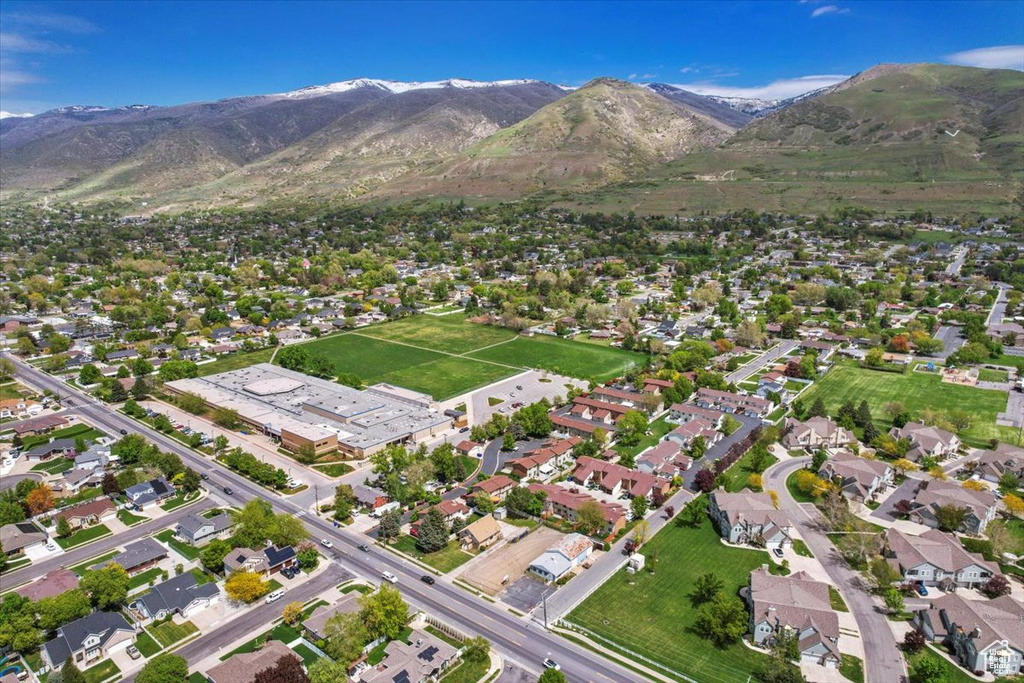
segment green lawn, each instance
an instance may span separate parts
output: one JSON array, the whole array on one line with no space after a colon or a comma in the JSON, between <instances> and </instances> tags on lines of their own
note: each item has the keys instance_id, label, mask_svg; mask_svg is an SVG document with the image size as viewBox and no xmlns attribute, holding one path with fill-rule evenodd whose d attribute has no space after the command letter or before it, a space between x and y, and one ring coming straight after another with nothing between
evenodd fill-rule
<instances>
[{"instance_id":1,"label":"green lawn","mask_svg":"<svg viewBox=\"0 0 1024 683\"><path fill-rule=\"evenodd\" d=\"M147 628L159 644L166 648L198 632L198 628L191 622L187 621L181 624L177 624L172 621L167 621L158 625Z\"/></svg>"},{"instance_id":2,"label":"green lawn","mask_svg":"<svg viewBox=\"0 0 1024 683\"><path fill-rule=\"evenodd\" d=\"M298 643L291 649L302 658L303 664L307 667L319 660L320 656L304 644L302 643Z\"/></svg>"},{"instance_id":3,"label":"green lawn","mask_svg":"<svg viewBox=\"0 0 1024 683\"><path fill-rule=\"evenodd\" d=\"M1015 443L1016 430L1008 427L1000 427L995 424L996 414L1006 409L1007 394L999 391L985 390L942 382L940 376L916 372L904 375L863 369L852 363L839 363L814 384L801 398L806 406L812 405L816 399L821 398L830 414L835 414L843 403L850 399L856 407L862 399L868 401L876 427L881 431L889 430L891 421L883 409L886 403L896 401L904 403L915 419L923 408L946 410L956 407L976 416L970 427L959 436L966 444L985 448L989 440L993 438Z\"/></svg>"},{"instance_id":4,"label":"green lawn","mask_svg":"<svg viewBox=\"0 0 1024 683\"><path fill-rule=\"evenodd\" d=\"M146 516L135 515L123 509L117 512L117 519L127 526L134 526L134 525L148 520Z\"/></svg>"},{"instance_id":5,"label":"green lawn","mask_svg":"<svg viewBox=\"0 0 1024 683\"><path fill-rule=\"evenodd\" d=\"M813 558L813 554L807 546L805 542L799 539L793 539L793 549L796 554L804 557Z\"/></svg>"},{"instance_id":6,"label":"green lawn","mask_svg":"<svg viewBox=\"0 0 1024 683\"><path fill-rule=\"evenodd\" d=\"M81 489L78 493L71 496L60 499L60 503L62 507L72 506L98 497L103 494L101 486L93 486Z\"/></svg>"},{"instance_id":7,"label":"green lawn","mask_svg":"<svg viewBox=\"0 0 1024 683\"><path fill-rule=\"evenodd\" d=\"M437 359L415 367L409 367L389 373L378 380L428 394L438 400L444 400L480 388L517 373L517 369L496 364L479 362L468 357L442 356ZM395 346L405 352L418 350L407 347Z\"/></svg>"},{"instance_id":8,"label":"green lawn","mask_svg":"<svg viewBox=\"0 0 1024 683\"><path fill-rule=\"evenodd\" d=\"M110 529L102 524L85 528L78 531L63 539L57 537L56 541L62 548L66 550L89 542L108 535L111 533Z\"/></svg>"},{"instance_id":9,"label":"green lawn","mask_svg":"<svg viewBox=\"0 0 1024 683\"><path fill-rule=\"evenodd\" d=\"M445 683L479 683L488 670L490 665L489 659L485 659L480 662L472 662L464 660L453 669L451 669L440 679Z\"/></svg>"},{"instance_id":10,"label":"green lawn","mask_svg":"<svg viewBox=\"0 0 1024 683\"><path fill-rule=\"evenodd\" d=\"M797 473L801 470L796 470L787 478L786 483L787 489L795 501L801 503L811 503L816 502L814 498L804 493L797 488L795 484Z\"/></svg>"},{"instance_id":11,"label":"green lawn","mask_svg":"<svg viewBox=\"0 0 1024 683\"><path fill-rule=\"evenodd\" d=\"M99 683L120 674L120 669L113 661L108 659L101 662L94 666L87 669L82 672L87 683Z\"/></svg>"},{"instance_id":12,"label":"green lawn","mask_svg":"<svg viewBox=\"0 0 1024 683\"><path fill-rule=\"evenodd\" d=\"M198 495L194 493L192 494L187 494L183 491L179 491L176 495L162 503L159 507L165 511L169 512L197 499Z\"/></svg>"},{"instance_id":13,"label":"green lawn","mask_svg":"<svg viewBox=\"0 0 1024 683\"><path fill-rule=\"evenodd\" d=\"M146 658L150 657L160 651L162 648L147 631L144 630L138 634L135 644L140 653Z\"/></svg>"},{"instance_id":14,"label":"green lawn","mask_svg":"<svg viewBox=\"0 0 1024 683\"><path fill-rule=\"evenodd\" d=\"M646 355L609 347L604 347L547 336L519 337L508 343L472 353L467 356L521 367L542 369L569 376L601 382L620 376L634 367L642 367L646 362Z\"/></svg>"},{"instance_id":15,"label":"green lawn","mask_svg":"<svg viewBox=\"0 0 1024 683\"><path fill-rule=\"evenodd\" d=\"M316 471L330 477L339 477L344 475L353 471L353 467L344 463L331 463L331 464L315 466Z\"/></svg>"},{"instance_id":16,"label":"green lawn","mask_svg":"<svg viewBox=\"0 0 1024 683\"><path fill-rule=\"evenodd\" d=\"M976 679L967 674L965 670L958 666L953 664L927 646L923 651L907 656L911 683L922 683L921 679L915 674L915 666L925 659L932 659L940 662L945 672L943 677L939 679L937 683L976 683ZM1005 678L997 678L995 683L1007 683L1013 679Z\"/></svg>"},{"instance_id":17,"label":"green lawn","mask_svg":"<svg viewBox=\"0 0 1024 683\"><path fill-rule=\"evenodd\" d=\"M159 567L153 567L132 577L129 582L129 590L135 589L140 587L149 585L153 581L159 582L160 579L163 572Z\"/></svg>"},{"instance_id":18,"label":"green lawn","mask_svg":"<svg viewBox=\"0 0 1024 683\"><path fill-rule=\"evenodd\" d=\"M180 541L173 536L175 530L171 529L167 529L156 535L156 538L168 545L181 555L187 559L192 560L200 556L201 551L200 549Z\"/></svg>"},{"instance_id":19,"label":"green lawn","mask_svg":"<svg viewBox=\"0 0 1024 683\"><path fill-rule=\"evenodd\" d=\"M5 568L2 573L10 572L27 566L31 564L31 559L23 555L13 558L9 558Z\"/></svg>"},{"instance_id":20,"label":"green lawn","mask_svg":"<svg viewBox=\"0 0 1024 683\"><path fill-rule=\"evenodd\" d=\"M829 586L830 605L833 610L840 612L848 612L849 610L838 590L831 586Z\"/></svg>"},{"instance_id":21,"label":"green lawn","mask_svg":"<svg viewBox=\"0 0 1024 683\"><path fill-rule=\"evenodd\" d=\"M647 449L656 445L664 436L679 425L667 421L666 416L663 416L649 425L649 434L644 436L638 444L630 447L618 445L615 446L615 450L621 454L628 455L637 455Z\"/></svg>"},{"instance_id":22,"label":"green lawn","mask_svg":"<svg viewBox=\"0 0 1024 683\"><path fill-rule=\"evenodd\" d=\"M49 474L58 474L71 469L74 465L74 461L64 456L59 455L38 463L31 468L31 471L41 472L45 472Z\"/></svg>"},{"instance_id":23,"label":"green lawn","mask_svg":"<svg viewBox=\"0 0 1024 683\"><path fill-rule=\"evenodd\" d=\"M1008 372L1004 370L997 370L985 368L979 368L979 381L994 382L1004 383L1008 381Z\"/></svg>"},{"instance_id":24,"label":"green lawn","mask_svg":"<svg viewBox=\"0 0 1024 683\"><path fill-rule=\"evenodd\" d=\"M198 365L198 376L205 376L243 368L260 363L269 362L274 352L273 347L248 353L235 353L220 357L212 362Z\"/></svg>"},{"instance_id":25,"label":"green lawn","mask_svg":"<svg viewBox=\"0 0 1024 683\"><path fill-rule=\"evenodd\" d=\"M762 551L728 548L722 544L710 521L706 519L695 529L667 525L646 544L645 551L657 550L656 574L640 571L633 578L635 585L630 585L630 577L623 571L617 572L569 615L568 620L622 646L705 683L745 683L765 658L739 642L720 650L692 630L697 611L687 597L697 577L706 572L714 572L724 583L724 592L738 601L737 591L748 584L750 571L766 563L767 555Z\"/></svg>"},{"instance_id":26,"label":"green lawn","mask_svg":"<svg viewBox=\"0 0 1024 683\"><path fill-rule=\"evenodd\" d=\"M729 482L727 490L731 492L737 492L747 488L747 481L749 476L755 473L751 465L751 455L749 451L728 470ZM779 461L775 456L771 456L766 462L765 469Z\"/></svg>"},{"instance_id":27,"label":"green lawn","mask_svg":"<svg viewBox=\"0 0 1024 683\"><path fill-rule=\"evenodd\" d=\"M392 322L360 329L359 333L386 340L400 342L447 353L462 354L513 339L517 336L514 331L502 328L466 322L466 316L454 314L441 317L419 315Z\"/></svg>"},{"instance_id":28,"label":"green lawn","mask_svg":"<svg viewBox=\"0 0 1024 683\"><path fill-rule=\"evenodd\" d=\"M88 441L93 441L106 435L105 433L94 428L87 424L80 423L68 427L50 432L50 433L37 436L31 436L23 438L23 450L27 451L37 445L48 443L53 439L74 439L80 437Z\"/></svg>"},{"instance_id":29,"label":"green lawn","mask_svg":"<svg viewBox=\"0 0 1024 683\"><path fill-rule=\"evenodd\" d=\"M1003 354L994 359L988 359L986 362L990 364L1012 367L1016 367L1020 371L1024 371L1024 356L1019 356L1013 355Z\"/></svg>"},{"instance_id":30,"label":"green lawn","mask_svg":"<svg viewBox=\"0 0 1024 683\"><path fill-rule=\"evenodd\" d=\"M90 559L84 562L69 568L69 569L80 576L91 567L99 564L103 564L114 557L119 554L119 551L115 550Z\"/></svg>"},{"instance_id":31,"label":"green lawn","mask_svg":"<svg viewBox=\"0 0 1024 683\"><path fill-rule=\"evenodd\" d=\"M840 669L840 673L847 679L856 683L864 683L864 678L863 661L860 659L851 655L843 654Z\"/></svg>"},{"instance_id":32,"label":"green lawn","mask_svg":"<svg viewBox=\"0 0 1024 683\"><path fill-rule=\"evenodd\" d=\"M422 553L416 546L416 539L408 535L401 535L392 547L423 562L443 573L447 573L455 569L471 559L472 555L461 550L458 540L450 541L446 548L429 554Z\"/></svg>"}]
</instances>

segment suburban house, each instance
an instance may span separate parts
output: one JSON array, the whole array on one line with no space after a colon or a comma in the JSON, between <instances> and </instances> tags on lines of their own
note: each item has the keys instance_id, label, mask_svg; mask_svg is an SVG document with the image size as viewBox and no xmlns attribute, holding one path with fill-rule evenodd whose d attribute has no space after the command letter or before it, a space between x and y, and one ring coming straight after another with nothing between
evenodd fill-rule
<instances>
[{"instance_id":1,"label":"suburban house","mask_svg":"<svg viewBox=\"0 0 1024 683\"><path fill-rule=\"evenodd\" d=\"M414 628L408 643L398 638L388 643L384 651L384 659L378 665L371 665L357 673L359 683L424 683L437 680L441 675L457 658L458 650L443 640L422 629Z\"/></svg>"},{"instance_id":2,"label":"suburban house","mask_svg":"<svg viewBox=\"0 0 1024 683\"><path fill-rule=\"evenodd\" d=\"M738 413L757 418L764 418L776 407L770 400L755 396L736 394L731 392L706 388L699 388L695 401L697 406L708 409L714 409L732 413Z\"/></svg>"},{"instance_id":3,"label":"suburban house","mask_svg":"<svg viewBox=\"0 0 1024 683\"><path fill-rule=\"evenodd\" d=\"M106 467L110 460L111 453L109 447L97 445L93 445L83 453L77 454L74 459L74 469L80 469L91 470L102 469Z\"/></svg>"},{"instance_id":4,"label":"suburban house","mask_svg":"<svg viewBox=\"0 0 1024 683\"><path fill-rule=\"evenodd\" d=\"M659 442L655 447L647 450L636 459L637 470L670 480L676 476L689 469L693 461L691 457L683 453L679 444L669 440Z\"/></svg>"},{"instance_id":5,"label":"suburban house","mask_svg":"<svg viewBox=\"0 0 1024 683\"><path fill-rule=\"evenodd\" d=\"M597 429L601 429L607 434L611 434L615 431L614 424L593 420L578 419L571 415L566 415L555 413L550 416L556 433L566 434L568 436L575 436L585 438L589 438L595 433Z\"/></svg>"},{"instance_id":6,"label":"suburban house","mask_svg":"<svg viewBox=\"0 0 1024 683\"><path fill-rule=\"evenodd\" d=\"M50 442L38 445L24 452L25 460L31 462L37 462L45 460L55 455L64 456L75 452L75 441L72 439L55 439Z\"/></svg>"},{"instance_id":7,"label":"suburban house","mask_svg":"<svg viewBox=\"0 0 1024 683\"><path fill-rule=\"evenodd\" d=\"M1024 479L1024 449L1000 442L994 450L986 450L978 460L976 473L987 481L997 483L1004 474L1011 473L1020 478Z\"/></svg>"},{"instance_id":8,"label":"suburban house","mask_svg":"<svg viewBox=\"0 0 1024 683\"><path fill-rule=\"evenodd\" d=\"M192 545L198 545L222 536L231 529L233 522L230 514L222 512L219 514L208 517L193 513L182 518L178 523L175 529L175 534L183 540Z\"/></svg>"},{"instance_id":9,"label":"suburban house","mask_svg":"<svg viewBox=\"0 0 1024 683\"><path fill-rule=\"evenodd\" d=\"M55 429L67 426L69 422L65 416L59 415L43 415L38 417L13 423L8 426L16 435L21 437L42 435Z\"/></svg>"},{"instance_id":10,"label":"suburban house","mask_svg":"<svg viewBox=\"0 0 1024 683\"><path fill-rule=\"evenodd\" d=\"M266 575L274 574L286 567L297 565L297 556L293 546L288 546L281 548L272 545L256 550L245 548L237 548L228 553L224 560L225 573L236 571L248 571Z\"/></svg>"},{"instance_id":11,"label":"suburban house","mask_svg":"<svg viewBox=\"0 0 1024 683\"><path fill-rule=\"evenodd\" d=\"M723 435L715 429L712 423L702 418L696 418L682 424L671 431L666 435L665 440L674 442L683 448L690 448L697 437L703 438L706 447L710 447L722 439Z\"/></svg>"},{"instance_id":12,"label":"suburban house","mask_svg":"<svg viewBox=\"0 0 1024 683\"><path fill-rule=\"evenodd\" d=\"M119 612L97 611L58 627L55 637L43 644L41 651L44 662L51 668L59 670L70 655L80 670L84 670L94 662L107 656L113 651L126 648L135 641L136 633L135 628L129 624Z\"/></svg>"},{"instance_id":13,"label":"suburban house","mask_svg":"<svg viewBox=\"0 0 1024 683\"><path fill-rule=\"evenodd\" d=\"M175 489L163 476L155 479L126 488L124 492L126 496L136 508L142 509L158 503L175 495Z\"/></svg>"},{"instance_id":14,"label":"suburban house","mask_svg":"<svg viewBox=\"0 0 1024 683\"><path fill-rule=\"evenodd\" d=\"M464 549L481 550L503 538L500 526L491 514L487 514L464 528L458 535L461 544Z\"/></svg>"},{"instance_id":15,"label":"suburban house","mask_svg":"<svg viewBox=\"0 0 1024 683\"><path fill-rule=\"evenodd\" d=\"M24 521L0 526L0 546L5 554L9 556L23 553L25 549L44 543L47 539L47 534L41 530L33 523L29 521Z\"/></svg>"},{"instance_id":16,"label":"suburban house","mask_svg":"<svg viewBox=\"0 0 1024 683\"><path fill-rule=\"evenodd\" d=\"M254 683L256 676L263 671L275 666L282 657L289 656L299 659L295 652L278 640L268 640L261 649L251 652L234 654L223 662L209 669L205 674L210 683Z\"/></svg>"},{"instance_id":17,"label":"suburban house","mask_svg":"<svg viewBox=\"0 0 1024 683\"><path fill-rule=\"evenodd\" d=\"M374 510L388 503L389 499L386 493L379 489L362 485L354 485L353 492L360 507Z\"/></svg>"},{"instance_id":18,"label":"suburban house","mask_svg":"<svg viewBox=\"0 0 1024 683\"><path fill-rule=\"evenodd\" d=\"M104 475L101 471L88 469L71 469L63 472L63 477L60 483L54 487L54 491L60 491L62 495L75 494L85 487L97 485L101 483Z\"/></svg>"},{"instance_id":19,"label":"suburban house","mask_svg":"<svg viewBox=\"0 0 1024 683\"><path fill-rule=\"evenodd\" d=\"M822 665L828 668L838 668L841 660L838 644L840 634L838 615L830 606L829 584L813 580L806 572L800 571L788 576L771 575L766 564L750 572L750 584L742 593L750 611L750 629L754 643L769 647L778 633L795 633L801 662Z\"/></svg>"},{"instance_id":20,"label":"suburban house","mask_svg":"<svg viewBox=\"0 0 1024 683\"><path fill-rule=\"evenodd\" d=\"M506 466L510 468L511 473L521 479L541 479L552 475L573 462L572 451L573 447L582 441L578 436L565 439L555 439L547 441L539 448L529 452L525 456L506 461Z\"/></svg>"},{"instance_id":21,"label":"suburban house","mask_svg":"<svg viewBox=\"0 0 1024 683\"><path fill-rule=\"evenodd\" d=\"M167 549L153 538L145 538L126 546L122 552L110 559L92 566L91 569L100 569L111 563L121 565L130 575L139 573L157 564L162 560L168 557Z\"/></svg>"},{"instance_id":22,"label":"suburban house","mask_svg":"<svg viewBox=\"0 0 1024 683\"><path fill-rule=\"evenodd\" d=\"M470 491L470 495L474 495L478 493L482 492L490 496L495 502L502 501L509 491L518 485L516 481L504 475L498 474L475 484Z\"/></svg>"},{"instance_id":23,"label":"suburban house","mask_svg":"<svg viewBox=\"0 0 1024 683\"><path fill-rule=\"evenodd\" d=\"M565 536L556 544L547 549L529 565L528 570L548 582L557 581L581 564L590 556L593 549L593 542L587 537L578 533L573 533Z\"/></svg>"},{"instance_id":24,"label":"suburban house","mask_svg":"<svg viewBox=\"0 0 1024 683\"><path fill-rule=\"evenodd\" d=\"M678 403L672 405L666 418L666 421L678 424L685 424L693 420L698 419L702 420L711 424L713 428L719 428L724 415L721 411L710 409L687 403Z\"/></svg>"},{"instance_id":25,"label":"suburban house","mask_svg":"<svg viewBox=\"0 0 1024 683\"><path fill-rule=\"evenodd\" d=\"M14 592L33 601L38 601L50 597L54 597L70 590L77 588L79 584L79 576L68 569L61 568L50 571L39 579L15 589Z\"/></svg>"},{"instance_id":26,"label":"suburban house","mask_svg":"<svg viewBox=\"0 0 1024 683\"><path fill-rule=\"evenodd\" d=\"M463 440L455 446L455 452L460 455L471 457L478 457L483 454L484 445L470 440Z\"/></svg>"},{"instance_id":27,"label":"suburban house","mask_svg":"<svg viewBox=\"0 0 1024 683\"><path fill-rule=\"evenodd\" d=\"M975 534L983 533L988 523L995 518L998 500L993 492L967 489L957 483L935 480L922 482L916 492L909 515L912 521L934 528L938 527L937 511L940 507L951 506L966 510L966 515L962 524L956 531Z\"/></svg>"},{"instance_id":28,"label":"suburban house","mask_svg":"<svg viewBox=\"0 0 1024 683\"><path fill-rule=\"evenodd\" d=\"M838 448L857 442L854 434L826 417L815 416L805 421L801 421L794 418L787 418L784 423L782 442L783 446L788 449L802 448L806 449L829 448Z\"/></svg>"},{"instance_id":29,"label":"suburban house","mask_svg":"<svg viewBox=\"0 0 1024 683\"><path fill-rule=\"evenodd\" d=\"M580 419L599 422L609 425L613 425L627 412L633 408L614 403L610 403L583 396L579 396L573 399L572 405L569 410L569 414Z\"/></svg>"},{"instance_id":30,"label":"suburban house","mask_svg":"<svg viewBox=\"0 0 1024 683\"><path fill-rule=\"evenodd\" d=\"M827 459L818 472L819 476L828 481L836 482L845 496L852 499L866 501L873 500L875 496L893 483L894 469L883 461L866 459L844 450Z\"/></svg>"},{"instance_id":31,"label":"suburban house","mask_svg":"<svg viewBox=\"0 0 1024 683\"><path fill-rule=\"evenodd\" d=\"M302 623L303 628L311 641L326 639L325 627L328 620L339 614L359 612L361 608L358 603L360 594L354 591L343 595L339 601L333 605L322 605L316 608Z\"/></svg>"},{"instance_id":32,"label":"suburban house","mask_svg":"<svg viewBox=\"0 0 1024 683\"><path fill-rule=\"evenodd\" d=\"M889 529L886 534L886 545L883 554L892 566L899 571L904 583L939 587L942 591L953 592L959 587L978 588L999 572L997 564L985 561L980 554L970 553L964 549L956 538L936 530L929 530L919 536L912 536L895 529Z\"/></svg>"},{"instance_id":33,"label":"suburban house","mask_svg":"<svg viewBox=\"0 0 1024 683\"><path fill-rule=\"evenodd\" d=\"M763 545L769 549L792 546L789 520L785 513L775 508L769 494L752 492L746 489L737 493L729 493L720 488L712 493L709 500L708 514L718 527L720 535L730 543L737 544Z\"/></svg>"},{"instance_id":34,"label":"suburban house","mask_svg":"<svg viewBox=\"0 0 1024 683\"><path fill-rule=\"evenodd\" d=\"M888 434L895 439L906 439L912 444L905 457L913 462L917 462L924 457L932 457L940 459L951 457L957 453L961 446L960 440L956 435L933 426L926 425L922 422L911 422L901 428L893 427Z\"/></svg>"},{"instance_id":35,"label":"suburban house","mask_svg":"<svg viewBox=\"0 0 1024 683\"><path fill-rule=\"evenodd\" d=\"M86 503L60 511L54 515L56 519L65 518L73 530L99 523L116 516L116 507L111 500L103 495Z\"/></svg>"},{"instance_id":36,"label":"suburban house","mask_svg":"<svg viewBox=\"0 0 1024 683\"><path fill-rule=\"evenodd\" d=\"M457 519L466 520L469 516L471 511L469 507L461 502L453 500L443 500L436 505L432 506L422 514L418 520L410 524L410 535L414 536L418 536L419 528L422 523L426 513L430 510L436 509L441 515L445 523L450 527L453 522Z\"/></svg>"},{"instance_id":37,"label":"suburban house","mask_svg":"<svg viewBox=\"0 0 1024 683\"><path fill-rule=\"evenodd\" d=\"M985 672L997 677L1014 676L1024 671L1024 604L1009 595L986 601L967 600L957 594L948 594L933 600L927 608L916 612L913 621L929 640L950 646L961 664L971 672Z\"/></svg>"},{"instance_id":38,"label":"suburban house","mask_svg":"<svg viewBox=\"0 0 1024 683\"><path fill-rule=\"evenodd\" d=\"M151 619L159 620L176 615L185 618L219 601L220 594L217 583L212 581L200 585L192 572L183 573L153 586L150 590L134 599L127 607L138 614L142 621Z\"/></svg>"},{"instance_id":39,"label":"suburban house","mask_svg":"<svg viewBox=\"0 0 1024 683\"><path fill-rule=\"evenodd\" d=\"M585 503L597 500L584 492L574 492L559 485L534 483L529 485L528 489L531 493L544 492L546 496L544 503L544 516L554 515L575 524L577 520L577 511ZM599 535L606 536L616 533L624 527L627 520L627 512L621 505L600 501L596 501L602 509L607 525L599 531Z\"/></svg>"},{"instance_id":40,"label":"suburban house","mask_svg":"<svg viewBox=\"0 0 1024 683\"><path fill-rule=\"evenodd\" d=\"M590 393L590 397L597 400L647 412L647 408L644 405L644 394L635 391L604 386L597 386Z\"/></svg>"},{"instance_id":41,"label":"suburban house","mask_svg":"<svg viewBox=\"0 0 1024 683\"><path fill-rule=\"evenodd\" d=\"M632 497L641 497L651 501L659 491L661 495L667 495L671 483L655 475L638 470L633 470L620 465L585 456L577 459L577 463L572 475L572 479L583 486L594 486L614 497L625 495Z\"/></svg>"}]
</instances>

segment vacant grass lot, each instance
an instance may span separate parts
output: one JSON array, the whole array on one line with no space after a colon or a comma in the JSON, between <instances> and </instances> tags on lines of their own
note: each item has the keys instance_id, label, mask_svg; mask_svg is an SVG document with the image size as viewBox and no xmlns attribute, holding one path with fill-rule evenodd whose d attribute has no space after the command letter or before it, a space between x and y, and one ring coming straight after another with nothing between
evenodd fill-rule
<instances>
[{"instance_id":1,"label":"vacant grass lot","mask_svg":"<svg viewBox=\"0 0 1024 683\"><path fill-rule=\"evenodd\" d=\"M212 362L198 365L198 376L205 376L243 368L260 363L269 362L274 353L275 348L269 348L247 353L238 352L220 357Z\"/></svg>"},{"instance_id":2,"label":"vacant grass lot","mask_svg":"<svg viewBox=\"0 0 1024 683\"><path fill-rule=\"evenodd\" d=\"M1000 427L995 424L996 415L1006 409L1008 395L1002 391L985 390L941 382L940 376L921 373L898 374L863 369L849 363L839 363L819 380L802 396L805 405L809 406L821 397L830 415L834 415L842 404L848 400L856 406L864 399L868 402L876 427L881 431L887 431L892 425L884 410L886 403L896 401L904 403L915 420L923 408L940 410L963 409L974 416L971 426L960 435L961 440L972 446L985 447L991 438L1015 443L1016 430L1008 427Z\"/></svg>"},{"instance_id":3,"label":"vacant grass lot","mask_svg":"<svg viewBox=\"0 0 1024 683\"><path fill-rule=\"evenodd\" d=\"M738 643L720 650L692 630L697 613L688 596L698 575L712 571L725 583L723 591L738 600L737 591L748 583L749 572L767 561L767 555L762 551L728 548L722 544L710 521L706 519L695 529L666 525L645 547L645 551L657 550L656 574L642 571L634 575L635 585L629 585L630 577L623 571L617 572L568 616L569 620L629 649L705 683L745 683L765 657Z\"/></svg>"},{"instance_id":4,"label":"vacant grass lot","mask_svg":"<svg viewBox=\"0 0 1024 683\"><path fill-rule=\"evenodd\" d=\"M446 548L426 555L416 547L416 539L408 534L399 537L393 547L398 550L423 562L443 573L447 573L457 568L474 557L474 556L461 550L458 540L450 541Z\"/></svg>"},{"instance_id":5,"label":"vacant grass lot","mask_svg":"<svg viewBox=\"0 0 1024 683\"><path fill-rule=\"evenodd\" d=\"M452 314L440 317L428 316L416 316L380 325L360 329L358 333L378 338L404 343L448 353L463 354L494 344L510 340L517 336L513 330L465 322L465 315Z\"/></svg>"},{"instance_id":6,"label":"vacant grass lot","mask_svg":"<svg viewBox=\"0 0 1024 683\"><path fill-rule=\"evenodd\" d=\"M536 368L574 377L602 382L620 376L630 369L645 364L647 358L639 353L545 336L519 337L509 343L468 354L470 357L527 368Z\"/></svg>"}]
</instances>

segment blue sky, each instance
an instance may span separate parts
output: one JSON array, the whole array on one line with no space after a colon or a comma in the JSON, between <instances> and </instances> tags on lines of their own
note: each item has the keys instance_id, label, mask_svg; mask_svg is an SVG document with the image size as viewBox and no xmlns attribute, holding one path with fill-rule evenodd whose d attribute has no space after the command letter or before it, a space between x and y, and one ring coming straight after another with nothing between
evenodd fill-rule
<instances>
[{"instance_id":1,"label":"blue sky","mask_svg":"<svg viewBox=\"0 0 1024 683\"><path fill-rule=\"evenodd\" d=\"M0 7L0 109L21 114L72 104L111 106L140 103L161 105L283 91L362 76L400 80L533 78L577 86L597 76L681 84L701 93L780 98L825 85L881 62L936 62L1024 69L1024 1L924 2L851 2L847 0L806 0L734 2L548 2L399 3L285 2L24 2L5 0Z\"/></svg>"}]
</instances>

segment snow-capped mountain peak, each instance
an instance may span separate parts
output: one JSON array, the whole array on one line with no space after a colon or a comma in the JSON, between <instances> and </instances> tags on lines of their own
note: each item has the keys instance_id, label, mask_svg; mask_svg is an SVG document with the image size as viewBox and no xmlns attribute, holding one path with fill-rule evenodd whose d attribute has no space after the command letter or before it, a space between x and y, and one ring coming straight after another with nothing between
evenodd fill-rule
<instances>
[{"instance_id":1,"label":"snow-capped mountain peak","mask_svg":"<svg viewBox=\"0 0 1024 683\"><path fill-rule=\"evenodd\" d=\"M8 118L26 118L31 117L34 115L30 113L24 113L20 114L4 111L0 111L0 120Z\"/></svg>"},{"instance_id":2,"label":"snow-capped mountain peak","mask_svg":"<svg viewBox=\"0 0 1024 683\"><path fill-rule=\"evenodd\" d=\"M446 87L466 89L508 86L535 83L539 81L528 79L523 79L488 81L477 81L465 79L448 79L439 81L419 82L406 82L382 79L359 78L322 85L310 86L296 90L278 94L279 97L296 98L318 97L325 95L345 92L364 87L375 87L393 94L397 94L413 90L446 88Z\"/></svg>"}]
</instances>

